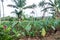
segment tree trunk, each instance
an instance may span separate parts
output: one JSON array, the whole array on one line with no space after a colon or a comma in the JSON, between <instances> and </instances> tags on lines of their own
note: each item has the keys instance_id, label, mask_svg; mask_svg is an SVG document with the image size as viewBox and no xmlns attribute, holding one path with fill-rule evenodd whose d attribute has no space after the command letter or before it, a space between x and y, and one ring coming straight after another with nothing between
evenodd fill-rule
<instances>
[{"instance_id":1,"label":"tree trunk","mask_svg":"<svg viewBox=\"0 0 60 40\"><path fill-rule=\"evenodd\" d=\"M2 4L3 14L3 19L4 17L4 3L3 5L4 0L1 0Z\"/></svg>"},{"instance_id":2,"label":"tree trunk","mask_svg":"<svg viewBox=\"0 0 60 40\"><path fill-rule=\"evenodd\" d=\"M42 18L42 20L45 16L45 13L44 11Z\"/></svg>"},{"instance_id":3,"label":"tree trunk","mask_svg":"<svg viewBox=\"0 0 60 40\"><path fill-rule=\"evenodd\" d=\"M0 25L1 23L1 4L0 6Z\"/></svg>"},{"instance_id":4,"label":"tree trunk","mask_svg":"<svg viewBox=\"0 0 60 40\"><path fill-rule=\"evenodd\" d=\"M45 16L45 10L43 13L42 20ZM45 5L42 7L45 8ZM46 0L42 0L44 1Z\"/></svg>"},{"instance_id":5,"label":"tree trunk","mask_svg":"<svg viewBox=\"0 0 60 40\"><path fill-rule=\"evenodd\" d=\"M1 17L1 5L0 7L0 19Z\"/></svg>"}]
</instances>

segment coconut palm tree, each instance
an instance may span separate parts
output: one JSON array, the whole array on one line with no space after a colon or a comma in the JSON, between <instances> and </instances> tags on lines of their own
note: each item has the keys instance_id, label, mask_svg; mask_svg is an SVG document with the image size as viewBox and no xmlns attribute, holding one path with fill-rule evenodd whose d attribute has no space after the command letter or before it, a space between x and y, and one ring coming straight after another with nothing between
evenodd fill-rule
<instances>
[{"instance_id":1,"label":"coconut palm tree","mask_svg":"<svg viewBox=\"0 0 60 40\"><path fill-rule=\"evenodd\" d=\"M52 0L49 0L49 2L45 2L43 3L43 1L39 4L40 7L42 5L42 6L48 5L48 7L46 7L42 10L43 11L47 12L47 9L50 9L52 12L55 12L53 13L53 16L59 16L60 15L59 9L60 10L60 0L54 0L54 2ZM42 2L43 4L41 4ZM44 5L43 5L44 4Z\"/></svg>"},{"instance_id":2,"label":"coconut palm tree","mask_svg":"<svg viewBox=\"0 0 60 40\"><path fill-rule=\"evenodd\" d=\"M20 20L24 9L31 8L33 8L37 6L35 4L27 6L26 5L25 7L26 3L25 4L26 0L13 0L15 3L15 5L10 5L12 4L6 5L10 7L17 8L15 10L15 12L17 15ZM17 9L19 9L19 12L16 10Z\"/></svg>"}]
</instances>

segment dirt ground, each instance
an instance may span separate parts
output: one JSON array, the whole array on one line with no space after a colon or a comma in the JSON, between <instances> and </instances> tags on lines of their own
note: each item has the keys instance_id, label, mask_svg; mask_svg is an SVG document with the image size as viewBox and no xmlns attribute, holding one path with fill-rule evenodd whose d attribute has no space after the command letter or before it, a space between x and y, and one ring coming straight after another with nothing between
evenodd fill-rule
<instances>
[{"instance_id":1,"label":"dirt ground","mask_svg":"<svg viewBox=\"0 0 60 40\"><path fill-rule=\"evenodd\" d=\"M55 32L57 33L47 36L42 38L37 37L29 38L31 37L26 38L26 37L22 39L18 39L21 40L60 40L60 31Z\"/></svg>"}]
</instances>

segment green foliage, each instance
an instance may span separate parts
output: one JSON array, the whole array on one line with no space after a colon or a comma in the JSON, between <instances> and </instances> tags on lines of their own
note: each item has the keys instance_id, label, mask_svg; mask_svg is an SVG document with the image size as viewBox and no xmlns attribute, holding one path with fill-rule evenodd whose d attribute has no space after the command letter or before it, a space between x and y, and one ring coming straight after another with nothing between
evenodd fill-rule
<instances>
[{"instance_id":1,"label":"green foliage","mask_svg":"<svg viewBox=\"0 0 60 40\"><path fill-rule=\"evenodd\" d=\"M2 19L0 27L0 40L13 40L18 39L22 37L29 36L33 37L37 35L45 37L43 36L47 36L46 35L49 30L54 30L52 31L56 30L56 27L60 25L60 19L48 18L50 17L45 18L40 20L40 17L38 21L37 19L32 17L27 19L26 21L25 19L22 21L17 21L16 22L17 18L11 18L13 17L9 18L11 17L6 17L5 20L10 20L8 21L3 21L4 18L0 18ZM14 8L18 8L16 9L15 10L14 14L15 12L18 17L18 19L20 19L22 15L23 11L23 9L29 8L33 8L37 6L35 4L28 6L24 7L25 5L25 1L27 0L12 0L14 1L16 5L9 5L7 6L12 6ZM46 11L44 12L48 11L46 10L52 8L55 12L56 14L56 11L60 11L58 10L57 10L60 6L60 1L58 0L54 0L54 4L51 0L48 0L51 2L47 2L43 1L38 5L43 7L47 4L48 4L52 7L47 7L42 10L42 11ZM18 10L17 9L19 9L19 13ZM58 8L57 6L58 4ZM55 10L55 8L56 8L56 9ZM35 21L35 19L36 19L36 20Z\"/></svg>"},{"instance_id":2,"label":"green foliage","mask_svg":"<svg viewBox=\"0 0 60 40\"><path fill-rule=\"evenodd\" d=\"M1 21L17 21L19 19L15 17L6 16L8 17L4 17L4 19L2 16Z\"/></svg>"},{"instance_id":3,"label":"green foliage","mask_svg":"<svg viewBox=\"0 0 60 40\"><path fill-rule=\"evenodd\" d=\"M25 28L25 29L28 33L31 29L31 27L30 22Z\"/></svg>"},{"instance_id":4,"label":"green foliage","mask_svg":"<svg viewBox=\"0 0 60 40\"><path fill-rule=\"evenodd\" d=\"M0 27L1 33L3 32L4 34L9 34L8 36L10 37L11 36L11 37L16 39L17 38L25 37L25 36L31 36L31 37L34 37L34 36L39 35L39 36L43 36L43 37L46 36L47 32L49 32L49 30L55 30L58 25L60 25L60 20L59 19L53 19L53 18L45 18L46 19L40 20L38 21L37 19L36 21L21 21L20 23L19 21L7 21L7 22L6 21L4 22L2 21L2 23ZM3 28L4 25L9 26L7 28L4 32L1 28ZM10 33L10 34L9 33ZM10 38L11 39L11 38Z\"/></svg>"},{"instance_id":5,"label":"green foliage","mask_svg":"<svg viewBox=\"0 0 60 40\"><path fill-rule=\"evenodd\" d=\"M44 37L46 35L46 31L45 28L42 28L41 33L42 36Z\"/></svg>"},{"instance_id":6,"label":"green foliage","mask_svg":"<svg viewBox=\"0 0 60 40\"><path fill-rule=\"evenodd\" d=\"M0 25L0 40L14 40L11 38L13 37L9 35L10 31L11 28L9 27L5 30L3 25Z\"/></svg>"},{"instance_id":7,"label":"green foliage","mask_svg":"<svg viewBox=\"0 0 60 40\"><path fill-rule=\"evenodd\" d=\"M22 7L25 6L26 3L24 2L27 0L13 0L13 3L14 1L17 7L18 9L18 7Z\"/></svg>"}]
</instances>

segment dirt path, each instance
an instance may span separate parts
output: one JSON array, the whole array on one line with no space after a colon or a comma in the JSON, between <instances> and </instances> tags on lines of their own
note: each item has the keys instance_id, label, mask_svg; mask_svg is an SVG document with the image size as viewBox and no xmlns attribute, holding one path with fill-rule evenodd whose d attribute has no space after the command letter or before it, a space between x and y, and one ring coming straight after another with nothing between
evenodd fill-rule
<instances>
[{"instance_id":1,"label":"dirt path","mask_svg":"<svg viewBox=\"0 0 60 40\"><path fill-rule=\"evenodd\" d=\"M27 38L19 39L20 40L60 40L60 31L57 31L56 33L47 37L41 38L35 37L31 38Z\"/></svg>"}]
</instances>

